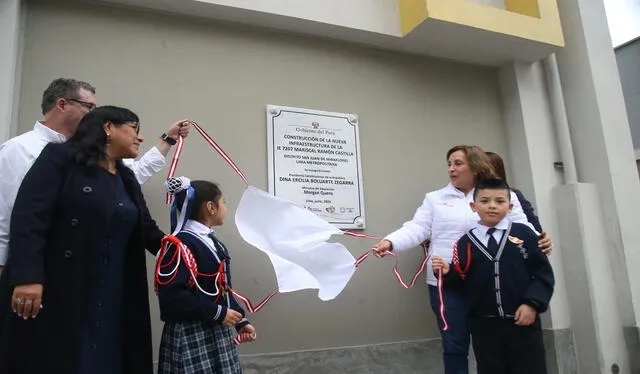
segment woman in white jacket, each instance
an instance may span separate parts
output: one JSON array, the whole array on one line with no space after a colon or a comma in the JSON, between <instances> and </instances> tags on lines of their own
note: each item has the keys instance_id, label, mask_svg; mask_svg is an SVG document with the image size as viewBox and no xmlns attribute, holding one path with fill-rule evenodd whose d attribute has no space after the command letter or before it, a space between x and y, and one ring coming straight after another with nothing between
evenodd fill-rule
<instances>
[{"instance_id":1,"label":"woman in white jacket","mask_svg":"<svg viewBox=\"0 0 640 374\"><path fill-rule=\"evenodd\" d=\"M450 183L442 189L427 193L422 204L416 211L413 218L374 246L373 250L377 257L383 257L390 251L399 252L417 246L425 240L430 240L429 253L433 256L438 256L450 262L452 258L455 242L467 231L477 224L479 217L471 209L469 205L473 198L473 190L478 180L483 178L496 177L488 157L480 147L460 145L452 148L447 152L448 170ZM436 286L437 282L429 261L427 269L427 281L430 297L431 305L437 317L442 339L445 374L468 374L468 352L470 336L467 326L467 316L465 304L462 294L456 290L444 289L445 312L449 326L448 331L442 331L443 323L438 312L439 304ZM511 201L514 206L507 218L513 222L528 223L517 198L512 191ZM541 248L551 251L551 240L542 234L539 244Z\"/></svg>"}]
</instances>

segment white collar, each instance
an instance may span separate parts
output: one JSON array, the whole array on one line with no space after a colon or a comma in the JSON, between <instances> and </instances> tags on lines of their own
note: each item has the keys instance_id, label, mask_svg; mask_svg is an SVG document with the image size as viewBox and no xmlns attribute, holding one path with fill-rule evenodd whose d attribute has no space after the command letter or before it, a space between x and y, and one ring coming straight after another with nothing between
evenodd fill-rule
<instances>
[{"instance_id":1,"label":"white collar","mask_svg":"<svg viewBox=\"0 0 640 374\"><path fill-rule=\"evenodd\" d=\"M183 228L184 230L188 230L204 236L208 236L211 232L215 234L215 232L205 225L197 221L188 219Z\"/></svg>"},{"instance_id":2,"label":"white collar","mask_svg":"<svg viewBox=\"0 0 640 374\"><path fill-rule=\"evenodd\" d=\"M495 227L494 225L495 229L504 231L508 229L509 227L509 221L505 216ZM476 228L481 237L485 237L490 227L485 226L478 222L478 224Z\"/></svg>"},{"instance_id":3,"label":"white collar","mask_svg":"<svg viewBox=\"0 0 640 374\"><path fill-rule=\"evenodd\" d=\"M37 121L34 126L34 131L38 133L51 142L59 143L63 143L67 141L67 138L63 135L57 132L43 124L39 121Z\"/></svg>"}]
</instances>

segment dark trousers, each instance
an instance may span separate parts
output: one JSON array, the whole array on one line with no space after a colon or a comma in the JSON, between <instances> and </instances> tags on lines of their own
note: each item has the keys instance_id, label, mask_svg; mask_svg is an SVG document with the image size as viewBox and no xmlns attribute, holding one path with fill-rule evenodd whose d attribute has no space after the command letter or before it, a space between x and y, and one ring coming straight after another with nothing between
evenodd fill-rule
<instances>
[{"instance_id":1,"label":"dark trousers","mask_svg":"<svg viewBox=\"0 0 640 374\"><path fill-rule=\"evenodd\" d=\"M455 290L447 289L443 289L444 302L445 306L445 316L447 320L449 328L446 332L442 330L444 325L439 312L439 301L437 287L429 285L429 290L431 305L433 310L436 315L442 339L444 369L445 367L445 374L468 374L468 354L470 341L470 337L467 322L467 308L464 294Z\"/></svg>"},{"instance_id":2,"label":"dark trousers","mask_svg":"<svg viewBox=\"0 0 640 374\"><path fill-rule=\"evenodd\" d=\"M547 374L541 324L539 318L530 326L516 326L513 319L481 317L472 317L469 321L469 326L472 336L473 346L479 374Z\"/></svg>"}]
</instances>

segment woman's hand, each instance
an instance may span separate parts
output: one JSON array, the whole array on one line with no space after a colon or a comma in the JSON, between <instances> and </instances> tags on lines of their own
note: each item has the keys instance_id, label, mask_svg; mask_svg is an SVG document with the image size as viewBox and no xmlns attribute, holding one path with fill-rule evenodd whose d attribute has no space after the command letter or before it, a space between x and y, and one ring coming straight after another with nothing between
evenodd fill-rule
<instances>
[{"instance_id":1,"label":"woman's hand","mask_svg":"<svg viewBox=\"0 0 640 374\"><path fill-rule=\"evenodd\" d=\"M372 251L373 251L376 257L381 258L387 255L392 249L392 244L389 240L385 239L384 239L372 247Z\"/></svg>"},{"instance_id":2,"label":"woman's hand","mask_svg":"<svg viewBox=\"0 0 640 374\"><path fill-rule=\"evenodd\" d=\"M538 245L545 255L549 256L551 254L552 250L552 241L546 232L542 232L539 237Z\"/></svg>"},{"instance_id":3,"label":"woman's hand","mask_svg":"<svg viewBox=\"0 0 640 374\"><path fill-rule=\"evenodd\" d=\"M254 327L250 324L244 326L239 330L239 334L240 334L243 341L250 342L255 341L257 338L256 331Z\"/></svg>"},{"instance_id":4,"label":"woman's hand","mask_svg":"<svg viewBox=\"0 0 640 374\"><path fill-rule=\"evenodd\" d=\"M445 275L449 273L450 269L450 265L440 257L435 255L432 259L432 268L433 272L437 274L438 272L442 271L442 274Z\"/></svg>"},{"instance_id":5,"label":"woman's hand","mask_svg":"<svg viewBox=\"0 0 640 374\"><path fill-rule=\"evenodd\" d=\"M43 307L42 305L43 285L41 284L26 284L26 285L15 286L12 297L12 307L14 312L20 317L26 320L30 317L35 318Z\"/></svg>"}]
</instances>

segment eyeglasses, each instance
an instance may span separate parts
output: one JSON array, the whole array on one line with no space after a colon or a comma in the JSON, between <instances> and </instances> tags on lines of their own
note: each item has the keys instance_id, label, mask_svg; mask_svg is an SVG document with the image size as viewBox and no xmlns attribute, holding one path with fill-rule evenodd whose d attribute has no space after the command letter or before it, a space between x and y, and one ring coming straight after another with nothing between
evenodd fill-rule
<instances>
[{"instance_id":1,"label":"eyeglasses","mask_svg":"<svg viewBox=\"0 0 640 374\"><path fill-rule=\"evenodd\" d=\"M130 126L134 128L137 135L139 134L140 128L140 124L139 122L129 121L130 122L125 122L124 125Z\"/></svg>"},{"instance_id":2,"label":"eyeglasses","mask_svg":"<svg viewBox=\"0 0 640 374\"><path fill-rule=\"evenodd\" d=\"M90 111L94 110L96 108L96 104L94 103L81 100L72 98L71 98L66 99L66 100L77 103L84 107Z\"/></svg>"}]
</instances>

